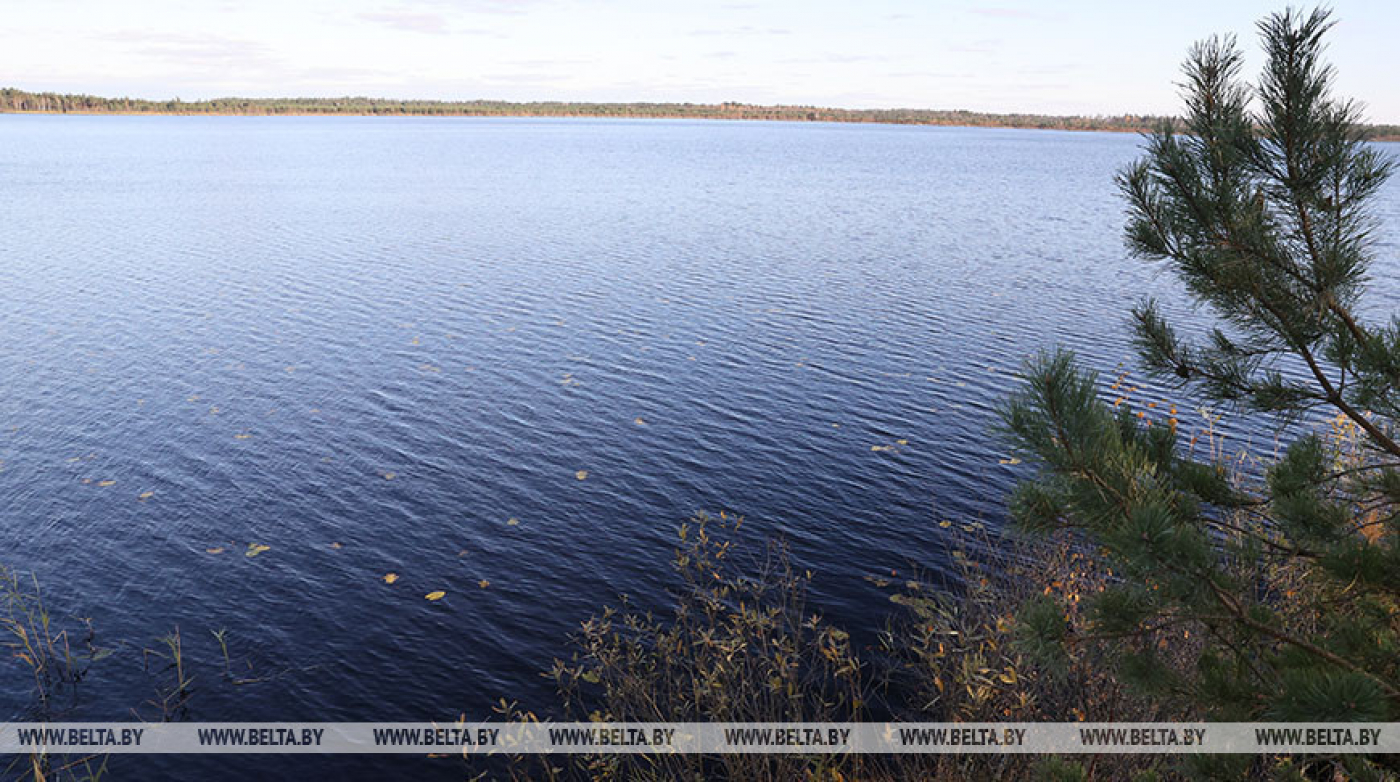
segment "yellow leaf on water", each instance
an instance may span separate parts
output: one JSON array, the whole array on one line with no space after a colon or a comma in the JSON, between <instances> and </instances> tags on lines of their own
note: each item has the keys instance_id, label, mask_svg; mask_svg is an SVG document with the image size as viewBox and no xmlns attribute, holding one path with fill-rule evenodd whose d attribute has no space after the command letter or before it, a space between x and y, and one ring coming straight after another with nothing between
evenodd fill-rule
<instances>
[{"instance_id":1,"label":"yellow leaf on water","mask_svg":"<svg viewBox=\"0 0 1400 782\"><path fill-rule=\"evenodd\" d=\"M896 441L896 444L903 446L907 446L908 444L908 440L906 439L900 439Z\"/></svg>"},{"instance_id":2,"label":"yellow leaf on water","mask_svg":"<svg viewBox=\"0 0 1400 782\"><path fill-rule=\"evenodd\" d=\"M343 544L339 542L333 542L329 544L332 549L338 550L343 548Z\"/></svg>"},{"instance_id":3,"label":"yellow leaf on water","mask_svg":"<svg viewBox=\"0 0 1400 782\"><path fill-rule=\"evenodd\" d=\"M115 484L115 480L103 480L96 483L100 487L107 487L111 486Z\"/></svg>"},{"instance_id":4,"label":"yellow leaf on water","mask_svg":"<svg viewBox=\"0 0 1400 782\"><path fill-rule=\"evenodd\" d=\"M386 574L383 579L386 584L392 584L396 582L399 578L398 574L391 572Z\"/></svg>"},{"instance_id":5,"label":"yellow leaf on water","mask_svg":"<svg viewBox=\"0 0 1400 782\"><path fill-rule=\"evenodd\" d=\"M213 554L221 554L226 550L222 547L211 547L206 549L206 553Z\"/></svg>"},{"instance_id":6,"label":"yellow leaf on water","mask_svg":"<svg viewBox=\"0 0 1400 782\"><path fill-rule=\"evenodd\" d=\"M871 447L871 452L883 452L890 451L894 448L892 446L884 445L875 445Z\"/></svg>"},{"instance_id":7,"label":"yellow leaf on water","mask_svg":"<svg viewBox=\"0 0 1400 782\"><path fill-rule=\"evenodd\" d=\"M392 472L386 472L381 475L386 480L394 480L396 477L396 473Z\"/></svg>"},{"instance_id":8,"label":"yellow leaf on water","mask_svg":"<svg viewBox=\"0 0 1400 782\"><path fill-rule=\"evenodd\" d=\"M633 422L637 425L645 425L646 421L641 417L637 417Z\"/></svg>"},{"instance_id":9,"label":"yellow leaf on water","mask_svg":"<svg viewBox=\"0 0 1400 782\"><path fill-rule=\"evenodd\" d=\"M425 599L432 601L438 601L445 597L446 593L440 590L431 592L425 595Z\"/></svg>"},{"instance_id":10,"label":"yellow leaf on water","mask_svg":"<svg viewBox=\"0 0 1400 782\"><path fill-rule=\"evenodd\" d=\"M138 499L143 501L149 499L154 496L154 491L147 491L138 495Z\"/></svg>"},{"instance_id":11,"label":"yellow leaf on water","mask_svg":"<svg viewBox=\"0 0 1400 782\"><path fill-rule=\"evenodd\" d=\"M247 433L239 433L235 435L235 439L242 440L250 439L251 435Z\"/></svg>"},{"instance_id":12,"label":"yellow leaf on water","mask_svg":"<svg viewBox=\"0 0 1400 782\"><path fill-rule=\"evenodd\" d=\"M510 526L517 526L521 522L516 518L512 517L507 520L507 524Z\"/></svg>"},{"instance_id":13,"label":"yellow leaf on water","mask_svg":"<svg viewBox=\"0 0 1400 782\"><path fill-rule=\"evenodd\" d=\"M245 556L250 558L255 557L264 552L268 551L272 547L262 544L250 543L245 554Z\"/></svg>"},{"instance_id":14,"label":"yellow leaf on water","mask_svg":"<svg viewBox=\"0 0 1400 782\"><path fill-rule=\"evenodd\" d=\"M1021 463L1021 459L1014 457L1006 459L1000 459L998 464L1009 465L1017 465Z\"/></svg>"},{"instance_id":15,"label":"yellow leaf on water","mask_svg":"<svg viewBox=\"0 0 1400 782\"><path fill-rule=\"evenodd\" d=\"M490 581L483 579L478 582L478 586L483 589L490 587Z\"/></svg>"},{"instance_id":16,"label":"yellow leaf on water","mask_svg":"<svg viewBox=\"0 0 1400 782\"><path fill-rule=\"evenodd\" d=\"M575 473L576 479L581 481L587 479L589 474L587 470L580 470Z\"/></svg>"},{"instance_id":17,"label":"yellow leaf on water","mask_svg":"<svg viewBox=\"0 0 1400 782\"><path fill-rule=\"evenodd\" d=\"M457 554L458 558L467 556L469 552L465 549L461 549Z\"/></svg>"}]
</instances>

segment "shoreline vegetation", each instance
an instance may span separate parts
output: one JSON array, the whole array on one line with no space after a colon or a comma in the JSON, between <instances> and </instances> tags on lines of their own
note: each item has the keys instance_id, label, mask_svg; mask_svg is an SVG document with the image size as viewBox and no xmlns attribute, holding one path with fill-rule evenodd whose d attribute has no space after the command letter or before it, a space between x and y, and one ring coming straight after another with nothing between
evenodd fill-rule
<instances>
[{"instance_id":1,"label":"shoreline vegetation","mask_svg":"<svg viewBox=\"0 0 1400 782\"><path fill-rule=\"evenodd\" d=\"M159 115L298 116L538 117L569 117L651 119L696 119L850 123L1145 133L1174 118L1137 114L1085 116L895 108L889 109L848 109L795 105L764 105L727 102L717 104L628 102L616 103L545 101L540 102L403 100L359 97L315 98L221 98L197 101L108 98L90 95L35 92L8 88L0 89L0 113ZM1367 125L1374 141L1400 141L1400 125Z\"/></svg>"}]
</instances>

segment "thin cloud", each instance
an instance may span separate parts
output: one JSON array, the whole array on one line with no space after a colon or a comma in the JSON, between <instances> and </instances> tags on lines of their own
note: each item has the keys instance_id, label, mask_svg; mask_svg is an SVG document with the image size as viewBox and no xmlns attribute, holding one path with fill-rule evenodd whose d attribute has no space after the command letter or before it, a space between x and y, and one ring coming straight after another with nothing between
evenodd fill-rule
<instances>
[{"instance_id":1,"label":"thin cloud","mask_svg":"<svg viewBox=\"0 0 1400 782\"><path fill-rule=\"evenodd\" d=\"M785 28L760 28L752 26L742 26L733 28L721 29L709 28L692 30L688 34L695 37L728 36L761 35L791 35L793 30Z\"/></svg>"},{"instance_id":2,"label":"thin cloud","mask_svg":"<svg viewBox=\"0 0 1400 782\"><path fill-rule=\"evenodd\" d=\"M1047 21L1063 18L1058 14L1048 14L1034 10L1011 7L996 7L978 7L970 9L971 13L981 16L994 18L1033 21Z\"/></svg>"},{"instance_id":3,"label":"thin cloud","mask_svg":"<svg viewBox=\"0 0 1400 782\"><path fill-rule=\"evenodd\" d=\"M259 42L213 34L181 34L134 30L128 30L91 36L92 40L116 44L139 56L168 64L212 68L237 67L241 68L266 69L276 67L281 61L272 48Z\"/></svg>"},{"instance_id":4,"label":"thin cloud","mask_svg":"<svg viewBox=\"0 0 1400 782\"><path fill-rule=\"evenodd\" d=\"M397 30L417 33L443 35L449 32L448 20L440 14L399 9L360 13L358 19Z\"/></svg>"},{"instance_id":5,"label":"thin cloud","mask_svg":"<svg viewBox=\"0 0 1400 782\"><path fill-rule=\"evenodd\" d=\"M552 0L411 0L404 5L446 9L455 13L470 14L518 15L527 13L537 8L551 4Z\"/></svg>"},{"instance_id":6,"label":"thin cloud","mask_svg":"<svg viewBox=\"0 0 1400 782\"><path fill-rule=\"evenodd\" d=\"M865 62L874 63L891 61L889 57L881 55L867 55L831 52L815 56L788 58L779 61L785 64L798 64L802 65L817 64L831 64L846 65Z\"/></svg>"}]
</instances>

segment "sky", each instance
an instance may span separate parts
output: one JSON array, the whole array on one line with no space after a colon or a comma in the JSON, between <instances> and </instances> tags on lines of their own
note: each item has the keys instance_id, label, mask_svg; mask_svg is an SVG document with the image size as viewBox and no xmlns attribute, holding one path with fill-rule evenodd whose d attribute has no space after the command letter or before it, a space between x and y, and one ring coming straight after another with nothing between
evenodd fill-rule
<instances>
[{"instance_id":1,"label":"sky","mask_svg":"<svg viewBox=\"0 0 1400 782\"><path fill-rule=\"evenodd\" d=\"M884 0L716 0L242 0L0 0L0 87L147 98L374 96L391 98L772 103L860 108L892 107L1062 114L1177 113L1179 65L1190 43L1215 33L1236 33L1247 52L1247 73L1256 74L1260 60L1254 23L1283 4L1242 0L995 2ZM1400 88L1394 80L1400 31L1398 0L1334 0L1337 25L1330 37L1330 56L1338 71L1338 94L1364 102L1370 121L1400 123Z\"/></svg>"}]
</instances>

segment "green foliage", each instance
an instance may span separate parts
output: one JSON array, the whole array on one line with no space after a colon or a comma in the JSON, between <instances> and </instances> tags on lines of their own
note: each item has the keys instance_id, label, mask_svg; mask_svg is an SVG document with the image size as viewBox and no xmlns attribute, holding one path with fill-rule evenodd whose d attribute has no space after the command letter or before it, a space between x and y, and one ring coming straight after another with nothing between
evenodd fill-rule
<instances>
[{"instance_id":1,"label":"green foliage","mask_svg":"<svg viewBox=\"0 0 1400 782\"><path fill-rule=\"evenodd\" d=\"M1035 597L1022 606L1018 616L1016 640L1018 649L1043 668L1053 673L1061 673L1067 667L1069 659L1064 646L1069 629L1064 608L1055 600L1047 595Z\"/></svg>"},{"instance_id":2,"label":"green foliage","mask_svg":"<svg viewBox=\"0 0 1400 782\"><path fill-rule=\"evenodd\" d=\"M1286 11L1259 24L1267 60L1257 88L1240 82L1242 55L1231 38L1214 38L1192 48L1185 67L1186 114L1180 128L1165 125L1149 138L1145 157L1118 177L1129 208L1127 242L1134 255L1169 268L1194 303L1216 316L1220 325L1203 334L1183 335L1169 323L1168 307L1149 300L1132 308L1136 348L1153 376L1218 404L1287 421L1316 422L1330 410L1332 431L1297 438L1263 476L1240 475L1217 449L1203 456L1178 441L1176 419L1159 427L1128 405L1104 402L1099 383L1064 351L1040 355L1027 364L1023 386L1002 407L1008 437L1039 463L1039 475L1018 488L1011 501L1012 517L1029 532L1073 529L1102 550L1122 579L1091 600L1082 620L1067 627L1056 608L1041 601L1020 614L1027 646L1044 659L1050 646L1108 645L1122 680L1154 698L1179 699L1204 719L1395 720L1400 713L1400 450L1395 436L1400 404L1400 323L1370 325L1359 313L1375 248L1370 202L1395 166L1367 141L1356 104L1331 98L1334 71L1321 59L1329 14ZM1205 640L1188 659L1170 653L1193 637ZM1200 760L1197 770L1224 763L1233 774L1235 760Z\"/></svg>"},{"instance_id":3,"label":"green foliage","mask_svg":"<svg viewBox=\"0 0 1400 782\"><path fill-rule=\"evenodd\" d=\"M1050 757L1038 762L1035 767L1035 778L1041 782L1085 782L1088 778L1087 773L1082 764L1056 757Z\"/></svg>"}]
</instances>

